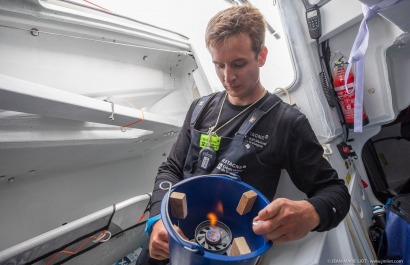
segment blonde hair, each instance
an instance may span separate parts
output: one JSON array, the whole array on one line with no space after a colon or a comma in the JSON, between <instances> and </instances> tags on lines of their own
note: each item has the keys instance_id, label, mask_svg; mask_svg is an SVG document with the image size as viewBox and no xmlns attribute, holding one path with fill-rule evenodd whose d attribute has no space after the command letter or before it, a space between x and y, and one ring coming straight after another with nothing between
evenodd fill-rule
<instances>
[{"instance_id":1,"label":"blonde hair","mask_svg":"<svg viewBox=\"0 0 410 265\"><path fill-rule=\"evenodd\" d=\"M256 8L248 4L238 6L233 6L219 12L213 17L212 17L207 26L205 37L206 45L208 48L224 41L230 37L239 34L243 34L250 37L252 44L252 49L258 54L264 44L265 38L266 25L265 20L261 12Z\"/></svg>"}]
</instances>

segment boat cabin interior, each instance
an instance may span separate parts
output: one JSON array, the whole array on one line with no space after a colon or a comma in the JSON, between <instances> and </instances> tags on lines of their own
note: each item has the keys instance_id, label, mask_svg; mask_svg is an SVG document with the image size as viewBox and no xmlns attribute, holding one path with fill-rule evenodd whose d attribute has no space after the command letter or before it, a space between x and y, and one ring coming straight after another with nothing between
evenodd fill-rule
<instances>
[{"instance_id":1,"label":"boat cabin interior","mask_svg":"<svg viewBox=\"0 0 410 265\"><path fill-rule=\"evenodd\" d=\"M261 70L261 80L267 89L305 114L324 150L324 155L346 183L352 198L350 212L339 226L327 232L312 232L302 239L281 245L273 245L258 261L260 265L289 264L301 265L337 263L348 264L347 259L362 260L361 264L369 264L379 256L369 227L374 225L374 206L382 206L394 196L410 193L410 34L410 0L393 1L379 0L324 0L222 1L190 0L167 1L49 0L0 0L0 264L46 264L132 264L149 239L143 228L149 216L149 203L158 166L166 159L184 121L185 115L193 100L223 89L217 77L204 41L205 24L218 10L248 2L258 7L266 17L268 28L266 43L269 51L267 63ZM368 47L364 54L363 89L363 106L369 121L359 133L348 127L342 113L340 99L333 90L331 67L337 52L348 58L363 23L367 21ZM315 5L319 7L322 27L320 37L312 40L306 22L306 10ZM283 170L276 196L303 200L305 195L298 190ZM364 7L377 7L373 15L364 20Z\"/></svg>"}]
</instances>

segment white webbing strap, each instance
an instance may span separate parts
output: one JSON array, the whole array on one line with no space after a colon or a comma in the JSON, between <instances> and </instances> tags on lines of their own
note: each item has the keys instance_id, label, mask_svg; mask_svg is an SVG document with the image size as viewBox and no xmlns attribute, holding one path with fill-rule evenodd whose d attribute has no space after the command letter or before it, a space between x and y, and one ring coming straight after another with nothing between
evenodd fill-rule
<instances>
[{"instance_id":1,"label":"white webbing strap","mask_svg":"<svg viewBox=\"0 0 410 265\"><path fill-rule=\"evenodd\" d=\"M362 10L364 17L359 28L359 31L353 44L352 49L350 54L349 63L345 75L345 87L348 94L347 81L350 70L353 64L354 65L355 85L355 90L354 115L354 132L362 132L363 98L364 72L364 56L368 47L369 33L367 22L368 19L378 12L391 6L401 1L402 0L382 0L381 2L371 7L362 4Z\"/></svg>"}]
</instances>

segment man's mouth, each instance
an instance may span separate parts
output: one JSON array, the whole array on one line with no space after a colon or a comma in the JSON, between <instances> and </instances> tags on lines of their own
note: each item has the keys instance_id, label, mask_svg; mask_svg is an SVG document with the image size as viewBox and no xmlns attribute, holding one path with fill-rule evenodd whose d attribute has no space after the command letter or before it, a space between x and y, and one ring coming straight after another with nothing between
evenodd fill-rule
<instances>
[{"instance_id":1,"label":"man's mouth","mask_svg":"<svg viewBox=\"0 0 410 265\"><path fill-rule=\"evenodd\" d=\"M239 85L225 85L225 88L228 89L233 89L234 90L239 88L241 86Z\"/></svg>"}]
</instances>

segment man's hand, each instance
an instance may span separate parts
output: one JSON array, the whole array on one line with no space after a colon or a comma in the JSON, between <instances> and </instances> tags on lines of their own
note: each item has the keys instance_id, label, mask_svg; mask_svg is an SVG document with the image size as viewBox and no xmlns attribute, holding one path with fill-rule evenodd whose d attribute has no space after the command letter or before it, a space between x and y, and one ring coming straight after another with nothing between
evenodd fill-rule
<instances>
[{"instance_id":1,"label":"man's hand","mask_svg":"<svg viewBox=\"0 0 410 265\"><path fill-rule=\"evenodd\" d=\"M158 260L163 260L169 257L168 233L163 224L162 220L158 220L154 225L151 233L149 245L149 252L151 257Z\"/></svg>"},{"instance_id":2,"label":"man's hand","mask_svg":"<svg viewBox=\"0 0 410 265\"><path fill-rule=\"evenodd\" d=\"M169 256L169 240L168 233L162 221L163 220L158 220L153 227L151 234L149 245L149 252L151 257L158 260L163 260L168 258ZM174 229L185 239L187 239L187 238L184 234L180 228L174 225Z\"/></svg>"},{"instance_id":3,"label":"man's hand","mask_svg":"<svg viewBox=\"0 0 410 265\"><path fill-rule=\"evenodd\" d=\"M281 243L302 238L309 232L318 226L320 222L320 217L313 205L307 201L303 200L299 201L295 201L283 198L280 198L273 201L258 213L258 216L254 218L254 221L263 221L253 226L254 232L259 235L263 235L267 239L272 240L273 243Z\"/></svg>"}]
</instances>

